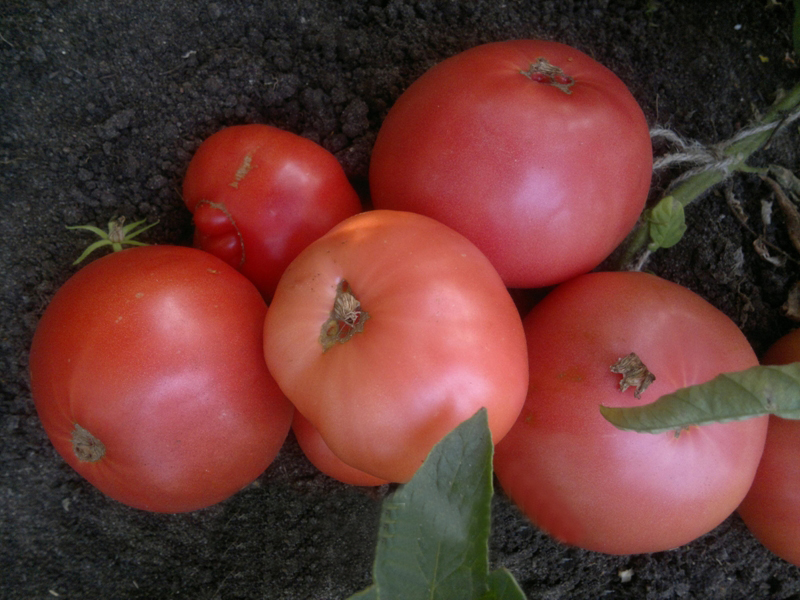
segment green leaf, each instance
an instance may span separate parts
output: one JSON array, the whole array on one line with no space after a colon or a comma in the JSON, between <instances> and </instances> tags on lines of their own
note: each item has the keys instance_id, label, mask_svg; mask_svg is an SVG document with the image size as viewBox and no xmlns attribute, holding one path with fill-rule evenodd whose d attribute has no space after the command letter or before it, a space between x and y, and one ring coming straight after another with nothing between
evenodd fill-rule
<instances>
[{"instance_id":1,"label":"green leaf","mask_svg":"<svg viewBox=\"0 0 800 600\"><path fill-rule=\"evenodd\" d=\"M601 406L600 411L607 420L620 429L640 432L659 433L683 429L692 425L701 425L745 419L770 414L789 419L800 419L800 363L776 366L755 366L743 371L719 375L709 382L680 389L673 393L662 396L651 404L625 408Z\"/></svg>"},{"instance_id":2,"label":"green leaf","mask_svg":"<svg viewBox=\"0 0 800 600\"><path fill-rule=\"evenodd\" d=\"M650 211L647 218L651 243L649 247L652 252L660 248L668 248L678 243L687 229L683 205L672 196L666 196Z\"/></svg>"},{"instance_id":3,"label":"green leaf","mask_svg":"<svg viewBox=\"0 0 800 600\"><path fill-rule=\"evenodd\" d=\"M504 568L500 568L491 573L488 580L489 592L484 596L482 600L527 600L518 583L510 572Z\"/></svg>"},{"instance_id":4,"label":"green leaf","mask_svg":"<svg viewBox=\"0 0 800 600\"><path fill-rule=\"evenodd\" d=\"M383 504L376 555L373 567L373 585L354 596L350 600L402 600L415 599L443 600L524 599L519 588L508 581L511 575L488 574L488 546L492 488L492 461L493 447L485 408L480 410L475 416L461 424L436 445L410 482L400 486Z\"/></svg>"},{"instance_id":5,"label":"green leaf","mask_svg":"<svg viewBox=\"0 0 800 600\"><path fill-rule=\"evenodd\" d=\"M378 590L374 584L358 593L351 595L348 600L379 600Z\"/></svg>"}]
</instances>

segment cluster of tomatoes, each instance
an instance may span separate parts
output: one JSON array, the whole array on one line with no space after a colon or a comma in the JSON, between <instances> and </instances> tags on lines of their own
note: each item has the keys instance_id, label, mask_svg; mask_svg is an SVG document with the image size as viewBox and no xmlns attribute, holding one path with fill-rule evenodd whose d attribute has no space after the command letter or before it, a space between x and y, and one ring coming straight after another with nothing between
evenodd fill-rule
<instances>
[{"instance_id":1,"label":"cluster of tomatoes","mask_svg":"<svg viewBox=\"0 0 800 600\"><path fill-rule=\"evenodd\" d=\"M757 363L755 353L733 322L694 293L649 274L625 272L590 273L628 234L645 206L653 156L645 116L625 85L610 71L581 52L559 43L527 40L487 44L459 54L432 68L402 94L379 130L370 165L371 210L365 211L335 157L311 141L265 125L232 126L202 143L185 173L184 200L194 216L196 248L157 246L126 249L97 260L77 272L56 294L36 330L30 362L33 396L46 431L65 460L107 495L135 507L164 512L190 511L219 502L257 478L275 458L291 427L308 458L326 474L357 486L409 481L436 441L484 406L496 446L495 471L504 490L538 526L567 543L606 553L654 552L682 545L712 529L734 511L750 489L765 443L767 420L762 418L652 435L618 431L599 414L598 405L631 406ZM655 377L650 386L620 392L620 378L609 367L633 352ZM522 319L508 288L539 288L556 287Z\"/></svg>"}]
</instances>

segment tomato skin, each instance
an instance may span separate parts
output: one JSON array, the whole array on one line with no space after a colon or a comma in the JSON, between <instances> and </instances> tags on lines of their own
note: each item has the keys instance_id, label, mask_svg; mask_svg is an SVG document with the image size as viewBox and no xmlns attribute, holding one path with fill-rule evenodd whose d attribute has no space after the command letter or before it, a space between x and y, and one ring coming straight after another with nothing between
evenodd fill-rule
<instances>
[{"instance_id":1,"label":"tomato skin","mask_svg":"<svg viewBox=\"0 0 800 600\"><path fill-rule=\"evenodd\" d=\"M800 421L770 416L765 449L753 483L745 499L739 507L738 512L747 526L756 538L773 553L796 566L800 566ZM800 361L800 330L794 330L777 341L764 356L761 363L778 365Z\"/></svg>"},{"instance_id":2,"label":"tomato skin","mask_svg":"<svg viewBox=\"0 0 800 600\"><path fill-rule=\"evenodd\" d=\"M308 460L320 471L328 476L346 484L366 487L379 486L390 482L370 475L348 465L336 456L325 443L318 431L313 426L299 411L295 411L292 425L292 429L300 446Z\"/></svg>"},{"instance_id":3,"label":"tomato skin","mask_svg":"<svg viewBox=\"0 0 800 600\"><path fill-rule=\"evenodd\" d=\"M201 144L188 166L183 185L183 201L194 215L195 231L194 245L221 258L247 276L267 299L271 298L283 270L302 249L342 220L361 211L360 200L335 157L321 146L303 137L268 125L252 124L228 127L214 134Z\"/></svg>"},{"instance_id":4,"label":"tomato skin","mask_svg":"<svg viewBox=\"0 0 800 600\"><path fill-rule=\"evenodd\" d=\"M629 406L648 403L681 387L706 381L723 372L740 370L757 364L756 356L743 334L727 316L687 289L649 274L630 272L584 274L557 287L528 314L524 321L528 342L530 381L527 400L514 427L496 447L495 472L504 491L535 524L565 543L608 554L629 554L662 551L688 543L718 525L734 511L750 486L763 449L767 423L764 418L691 428L680 433L649 434L620 431L602 417L598 405ZM621 376L612 373L609 366L633 351L657 377L640 399L618 389Z\"/></svg>"},{"instance_id":5,"label":"tomato skin","mask_svg":"<svg viewBox=\"0 0 800 600\"><path fill-rule=\"evenodd\" d=\"M475 246L459 234L426 216L394 211L368 211L344 221L303 251L284 272L266 317L264 349L267 363L281 389L318 431L330 450L347 465L393 483L408 481L436 442L483 406L487 408L490 428L495 440L501 439L512 425L524 399L527 383L524 334L517 309L496 271ZM363 331L324 352L320 339L322 327L330 317L339 285L345 280L368 315Z\"/></svg>"},{"instance_id":6,"label":"tomato skin","mask_svg":"<svg viewBox=\"0 0 800 600\"><path fill-rule=\"evenodd\" d=\"M267 311L263 298L249 281L218 258L196 249L171 246L153 246L127 249L99 259L82 268L57 291L38 324L31 347L30 370L33 397L41 421L56 450L76 470L103 493L130 506L155 512L183 512L203 508L229 497L260 475L276 456L290 428L293 409L268 372L262 353L263 320ZM80 461L71 447L76 423L105 444L105 456L96 462Z\"/></svg>"},{"instance_id":7,"label":"tomato skin","mask_svg":"<svg viewBox=\"0 0 800 600\"><path fill-rule=\"evenodd\" d=\"M761 362L766 365L778 365L789 364L800 360L800 329L796 329L780 338L767 350Z\"/></svg>"},{"instance_id":8,"label":"tomato skin","mask_svg":"<svg viewBox=\"0 0 800 600\"><path fill-rule=\"evenodd\" d=\"M595 268L624 238L638 220L648 195L652 166L652 148L645 115L621 80L609 70L578 50L552 41L515 40L481 45L449 58L427 71L398 98L379 130L370 161L370 187L374 207L419 212L447 224L469 238L489 257L508 287L532 288L552 285ZM540 56L564 70L575 82L569 94L554 86L536 82L523 74Z\"/></svg>"}]
</instances>

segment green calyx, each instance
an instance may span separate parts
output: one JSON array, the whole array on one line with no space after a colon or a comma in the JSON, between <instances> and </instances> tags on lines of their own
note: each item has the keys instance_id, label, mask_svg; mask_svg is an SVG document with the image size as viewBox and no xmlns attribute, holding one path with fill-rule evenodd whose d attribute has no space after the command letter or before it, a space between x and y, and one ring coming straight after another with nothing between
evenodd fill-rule
<instances>
[{"instance_id":1,"label":"green calyx","mask_svg":"<svg viewBox=\"0 0 800 600\"><path fill-rule=\"evenodd\" d=\"M125 225L125 217L120 217L109 222L107 232L97 227L89 225L67 226L67 229L74 230L78 229L91 231L96 234L101 238L90 245L85 250L72 264L77 265L98 248L105 246L110 246L114 252L120 251L125 246L146 246L147 244L133 239L159 222L140 227L145 221L144 219L136 222Z\"/></svg>"}]
</instances>

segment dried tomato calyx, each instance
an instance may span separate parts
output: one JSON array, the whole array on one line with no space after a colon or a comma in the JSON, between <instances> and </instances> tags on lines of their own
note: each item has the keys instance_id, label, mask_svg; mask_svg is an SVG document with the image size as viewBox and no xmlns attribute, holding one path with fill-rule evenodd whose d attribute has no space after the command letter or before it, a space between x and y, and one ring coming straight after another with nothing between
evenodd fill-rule
<instances>
[{"instance_id":1,"label":"dried tomato calyx","mask_svg":"<svg viewBox=\"0 0 800 600\"><path fill-rule=\"evenodd\" d=\"M83 462L96 462L103 458L106 452L104 444L96 437L83 427L76 423L72 436L72 442L73 450L77 458Z\"/></svg>"},{"instance_id":2,"label":"dried tomato calyx","mask_svg":"<svg viewBox=\"0 0 800 600\"><path fill-rule=\"evenodd\" d=\"M325 352L338 343L345 343L356 334L362 332L366 321L369 317L368 313L361 308L361 304L353 293L347 281L342 280L337 286L336 294L333 307L329 317L322 326L320 337L320 342Z\"/></svg>"},{"instance_id":3,"label":"dried tomato calyx","mask_svg":"<svg viewBox=\"0 0 800 600\"><path fill-rule=\"evenodd\" d=\"M521 74L536 82L549 84L567 94L572 94L570 87L574 85L575 81L572 77L568 75L559 67L552 64L543 57L539 57L535 62L531 63L527 71L520 71Z\"/></svg>"},{"instance_id":4,"label":"dried tomato calyx","mask_svg":"<svg viewBox=\"0 0 800 600\"><path fill-rule=\"evenodd\" d=\"M654 374L650 372L638 356L634 353L631 353L626 356L621 358L610 367L611 373L622 374L623 376L619 384L621 393L631 387L635 387L634 396L638 399L647 388L656 378Z\"/></svg>"}]
</instances>

